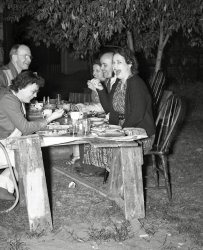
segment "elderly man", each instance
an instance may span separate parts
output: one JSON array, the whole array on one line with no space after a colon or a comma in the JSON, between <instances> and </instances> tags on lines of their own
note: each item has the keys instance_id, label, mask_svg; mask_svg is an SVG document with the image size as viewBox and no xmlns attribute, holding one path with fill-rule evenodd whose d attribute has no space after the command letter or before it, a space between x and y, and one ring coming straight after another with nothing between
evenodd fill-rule
<instances>
[{"instance_id":1,"label":"elderly man","mask_svg":"<svg viewBox=\"0 0 203 250\"><path fill-rule=\"evenodd\" d=\"M9 54L10 58L10 62L7 65L3 66L0 70L0 87L8 87L11 83L11 82L21 71L26 70L28 69L32 59L31 52L28 46L27 46L23 44L15 44L11 49Z\"/></svg>"}]
</instances>

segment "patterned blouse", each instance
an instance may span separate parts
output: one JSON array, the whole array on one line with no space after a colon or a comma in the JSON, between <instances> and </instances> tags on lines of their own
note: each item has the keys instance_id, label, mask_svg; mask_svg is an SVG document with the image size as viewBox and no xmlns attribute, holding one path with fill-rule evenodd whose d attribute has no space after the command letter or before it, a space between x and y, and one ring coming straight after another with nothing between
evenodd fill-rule
<instances>
[{"instance_id":1,"label":"patterned blouse","mask_svg":"<svg viewBox=\"0 0 203 250\"><path fill-rule=\"evenodd\" d=\"M117 112L121 114L124 114L125 112L125 98L127 85L125 81L124 85L121 80L120 80L117 86L113 96L113 109Z\"/></svg>"}]
</instances>

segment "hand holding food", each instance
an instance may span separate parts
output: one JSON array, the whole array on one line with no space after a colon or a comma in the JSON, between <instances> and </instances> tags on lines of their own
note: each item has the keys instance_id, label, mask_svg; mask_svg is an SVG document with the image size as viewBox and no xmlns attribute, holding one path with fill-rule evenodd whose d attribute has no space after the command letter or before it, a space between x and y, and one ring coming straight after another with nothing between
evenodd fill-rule
<instances>
[{"instance_id":1,"label":"hand holding food","mask_svg":"<svg viewBox=\"0 0 203 250\"><path fill-rule=\"evenodd\" d=\"M94 78L94 79L91 80L92 83L95 89L103 90L103 86L99 80Z\"/></svg>"},{"instance_id":2,"label":"hand holding food","mask_svg":"<svg viewBox=\"0 0 203 250\"><path fill-rule=\"evenodd\" d=\"M56 110L48 117L46 119L48 123L52 122L52 121L57 119L61 117L62 117L63 113L64 115L64 110L62 109L58 109Z\"/></svg>"}]
</instances>

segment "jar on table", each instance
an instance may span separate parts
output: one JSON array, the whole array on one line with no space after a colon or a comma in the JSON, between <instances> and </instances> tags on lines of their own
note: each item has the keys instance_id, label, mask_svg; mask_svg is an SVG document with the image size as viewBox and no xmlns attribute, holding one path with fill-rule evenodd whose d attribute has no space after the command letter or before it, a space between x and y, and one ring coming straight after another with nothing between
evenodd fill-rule
<instances>
[{"instance_id":1,"label":"jar on table","mask_svg":"<svg viewBox=\"0 0 203 250\"><path fill-rule=\"evenodd\" d=\"M90 132L90 122L88 118L82 118L84 119L79 119L77 122L77 132L79 136L85 136L89 134Z\"/></svg>"}]
</instances>

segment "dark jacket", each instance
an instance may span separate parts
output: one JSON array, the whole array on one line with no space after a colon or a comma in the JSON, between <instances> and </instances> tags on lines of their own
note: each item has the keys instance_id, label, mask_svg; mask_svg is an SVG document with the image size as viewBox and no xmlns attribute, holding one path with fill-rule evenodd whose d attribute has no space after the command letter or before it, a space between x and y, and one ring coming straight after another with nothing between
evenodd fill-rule
<instances>
[{"instance_id":1,"label":"dark jacket","mask_svg":"<svg viewBox=\"0 0 203 250\"><path fill-rule=\"evenodd\" d=\"M138 75L134 75L127 80L127 84L125 100L125 112L124 116L125 120L123 127L131 127L144 128L149 136L155 134L155 125L153 117L152 104L151 96L144 82ZM109 123L117 125L119 124L119 113L114 110L112 104L113 95L118 84L119 80L117 80L114 84L111 91L109 95L107 94L105 90L100 91L98 90L99 95L101 103L106 113L110 113L109 119Z\"/></svg>"},{"instance_id":2,"label":"dark jacket","mask_svg":"<svg viewBox=\"0 0 203 250\"><path fill-rule=\"evenodd\" d=\"M12 62L9 62L7 65L3 66L0 70L0 87L8 87L9 83L8 85L8 81L7 77L3 71L6 70L10 70L10 72L12 76L13 80L18 74L18 73L15 67Z\"/></svg>"}]
</instances>

